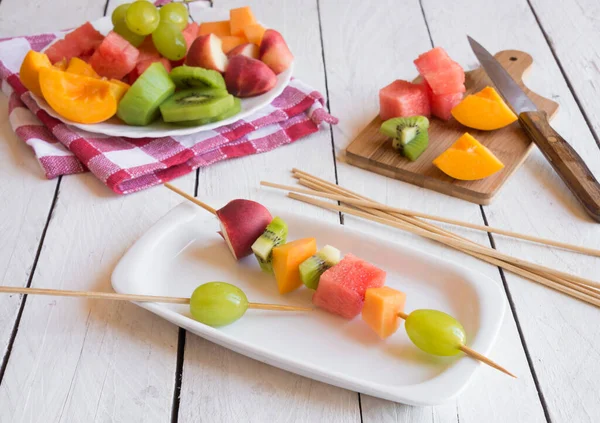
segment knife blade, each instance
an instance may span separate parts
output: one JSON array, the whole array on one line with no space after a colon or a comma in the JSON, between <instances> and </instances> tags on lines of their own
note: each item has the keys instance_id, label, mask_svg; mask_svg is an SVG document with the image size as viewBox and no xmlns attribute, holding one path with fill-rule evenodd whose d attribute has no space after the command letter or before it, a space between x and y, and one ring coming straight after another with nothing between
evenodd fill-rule
<instances>
[{"instance_id":1,"label":"knife blade","mask_svg":"<svg viewBox=\"0 0 600 423\"><path fill-rule=\"evenodd\" d=\"M504 68L487 50L471 37L467 36L469 42L474 53L488 76L496 87L499 93L510 106L517 115L526 111L538 111L536 105L531 101L527 95L521 88L512 78Z\"/></svg>"},{"instance_id":2,"label":"knife blade","mask_svg":"<svg viewBox=\"0 0 600 423\"><path fill-rule=\"evenodd\" d=\"M586 211L595 221L600 223L600 184L575 149L551 127L546 112L538 110L537 106L532 102L524 91L512 78L500 63L480 44L471 37L467 36L472 49L484 70L501 95L518 116L518 120L520 125L531 140L535 143L551 165L582 205Z\"/></svg>"}]
</instances>

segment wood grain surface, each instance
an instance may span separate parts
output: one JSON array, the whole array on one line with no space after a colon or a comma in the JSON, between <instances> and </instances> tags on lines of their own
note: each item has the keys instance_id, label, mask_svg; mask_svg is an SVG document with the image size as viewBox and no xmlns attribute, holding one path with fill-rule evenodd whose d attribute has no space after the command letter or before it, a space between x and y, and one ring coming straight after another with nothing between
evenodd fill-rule
<instances>
[{"instance_id":1,"label":"wood grain surface","mask_svg":"<svg viewBox=\"0 0 600 423\"><path fill-rule=\"evenodd\" d=\"M381 121L377 115L358 135L346 150L346 157L350 163L374 172L478 204L489 204L506 181L520 166L527 157L532 148L533 144L517 122L495 131L483 131L466 128L452 117L448 122L435 118L430 119L429 138L429 148L413 163L399 154L392 148L391 140L379 132ZM448 176L432 164L433 160L448 148L465 132L468 132L489 149L505 164L504 169L484 179L475 181L460 181ZM529 54L516 50L505 50L494 55L511 75L525 90L534 103L552 118L559 108L556 102L544 98L530 91L524 84L522 78L534 62ZM493 85L482 68L465 73L466 95L473 94L488 86Z\"/></svg>"}]
</instances>

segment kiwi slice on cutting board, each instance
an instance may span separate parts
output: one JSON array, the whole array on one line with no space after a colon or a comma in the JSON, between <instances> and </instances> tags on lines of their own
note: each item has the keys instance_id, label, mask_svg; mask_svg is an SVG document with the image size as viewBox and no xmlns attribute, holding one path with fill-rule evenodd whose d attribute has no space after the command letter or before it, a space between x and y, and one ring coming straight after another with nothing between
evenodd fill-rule
<instances>
[{"instance_id":1,"label":"kiwi slice on cutting board","mask_svg":"<svg viewBox=\"0 0 600 423\"><path fill-rule=\"evenodd\" d=\"M238 97L234 97L234 105L229 109L217 116L210 118L206 118L187 121L175 122L174 123L184 126L199 126L227 119L236 115L241 111L241 101Z\"/></svg>"},{"instance_id":2,"label":"kiwi slice on cutting board","mask_svg":"<svg viewBox=\"0 0 600 423\"><path fill-rule=\"evenodd\" d=\"M288 227L285 221L279 217L275 217L267 227L261 236L255 241L251 247L258 262L263 271L269 273L273 273L272 260L272 252L273 248L286 243L288 231Z\"/></svg>"},{"instance_id":3,"label":"kiwi slice on cutting board","mask_svg":"<svg viewBox=\"0 0 600 423\"><path fill-rule=\"evenodd\" d=\"M423 116L413 116L411 117L398 117L387 120L380 126L380 132L389 137L393 138L392 146L405 157L414 162L428 147L428 136L429 120Z\"/></svg>"},{"instance_id":4,"label":"kiwi slice on cutting board","mask_svg":"<svg viewBox=\"0 0 600 423\"><path fill-rule=\"evenodd\" d=\"M182 90L175 93L160 105L160 112L165 122L178 122L217 117L234 105L234 97L226 92L224 89L199 87Z\"/></svg>"},{"instance_id":5,"label":"kiwi slice on cutting board","mask_svg":"<svg viewBox=\"0 0 600 423\"><path fill-rule=\"evenodd\" d=\"M175 85L170 78L162 63L156 62L149 66L127 91L118 104L117 115L121 120L130 125L143 126L150 124L160 116L159 106L175 92Z\"/></svg>"},{"instance_id":6,"label":"kiwi slice on cutting board","mask_svg":"<svg viewBox=\"0 0 600 423\"><path fill-rule=\"evenodd\" d=\"M169 73L172 80L178 88L183 89L197 87L206 87L227 89L222 75L218 71L197 67L184 65L175 68Z\"/></svg>"},{"instance_id":7,"label":"kiwi slice on cutting board","mask_svg":"<svg viewBox=\"0 0 600 423\"><path fill-rule=\"evenodd\" d=\"M341 255L340 250L329 245L326 245L314 255L310 257L300 264L299 268L300 278L305 286L310 289L317 289L321 275L327 270L335 265L340 261Z\"/></svg>"}]
</instances>

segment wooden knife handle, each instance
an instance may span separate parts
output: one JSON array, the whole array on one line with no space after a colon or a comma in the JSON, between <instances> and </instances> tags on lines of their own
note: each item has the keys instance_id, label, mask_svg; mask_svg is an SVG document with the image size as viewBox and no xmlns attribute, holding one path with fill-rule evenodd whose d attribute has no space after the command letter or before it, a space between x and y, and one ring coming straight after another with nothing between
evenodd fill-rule
<instances>
[{"instance_id":1,"label":"wooden knife handle","mask_svg":"<svg viewBox=\"0 0 600 423\"><path fill-rule=\"evenodd\" d=\"M595 221L600 222L600 185L583 160L575 150L551 127L546 113L542 111L524 112L519 115L519 122L559 175L583 206L587 212Z\"/></svg>"}]
</instances>

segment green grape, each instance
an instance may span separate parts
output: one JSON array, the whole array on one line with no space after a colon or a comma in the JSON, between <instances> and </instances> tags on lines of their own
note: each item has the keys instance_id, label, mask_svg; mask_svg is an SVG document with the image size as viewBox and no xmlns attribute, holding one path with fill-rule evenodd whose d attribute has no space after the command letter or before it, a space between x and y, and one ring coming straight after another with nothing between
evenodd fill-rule
<instances>
[{"instance_id":1,"label":"green grape","mask_svg":"<svg viewBox=\"0 0 600 423\"><path fill-rule=\"evenodd\" d=\"M139 35L147 35L152 33L157 27L160 21L160 15L158 9L150 2L143 0L138 0L130 5L125 14L125 20L130 30Z\"/></svg>"},{"instance_id":2,"label":"green grape","mask_svg":"<svg viewBox=\"0 0 600 423\"><path fill-rule=\"evenodd\" d=\"M146 36L136 34L129 29L126 23L124 17L114 25L114 31L125 39L134 46L137 47L143 42Z\"/></svg>"},{"instance_id":3,"label":"green grape","mask_svg":"<svg viewBox=\"0 0 600 423\"><path fill-rule=\"evenodd\" d=\"M461 351L457 348L466 343L466 335L464 329L460 323L451 316L440 311L423 309L414 311L406 318L405 327L406 331L409 337L416 346L427 353L440 356L450 356L458 354Z\"/></svg>"},{"instance_id":4,"label":"green grape","mask_svg":"<svg viewBox=\"0 0 600 423\"><path fill-rule=\"evenodd\" d=\"M118 22L119 22L125 19L125 15L131 4L132 3L124 3L126 4L119 5L113 12L111 16L111 19L114 26L116 26Z\"/></svg>"},{"instance_id":5,"label":"green grape","mask_svg":"<svg viewBox=\"0 0 600 423\"><path fill-rule=\"evenodd\" d=\"M234 322L243 316L248 307L248 301L246 296L242 290L235 286L224 282L210 282L199 286L194 291L191 297L190 304L190 311L195 320L207 325L214 327L224 326Z\"/></svg>"},{"instance_id":6,"label":"green grape","mask_svg":"<svg viewBox=\"0 0 600 423\"><path fill-rule=\"evenodd\" d=\"M181 3L168 3L160 8L160 18L161 22L171 23L176 26L181 30L184 30L187 26L189 17L187 7Z\"/></svg>"},{"instance_id":7,"label":"green grape","mask_svg":"<svg viewBox=\"0 0 600 423\"><path fill-rule=\"evenodd\" d=\"M175 61L179 60L185 57L187 52L187 43L181 31L177 27L172 24L166 23L161 23L152 34L152 40L154 45L160 54L170 60Z\"/></svg>"}]
</instances>

